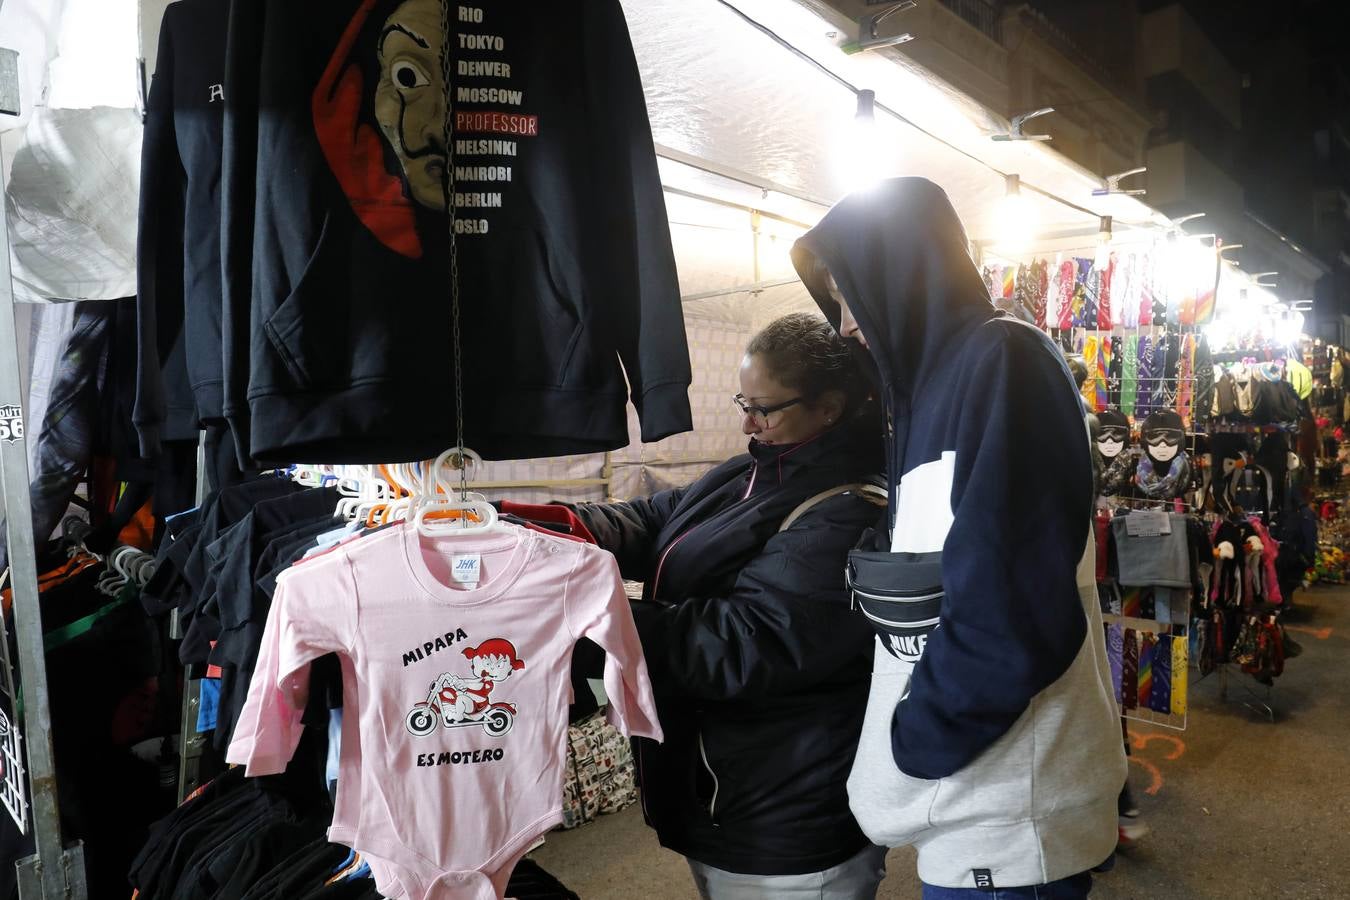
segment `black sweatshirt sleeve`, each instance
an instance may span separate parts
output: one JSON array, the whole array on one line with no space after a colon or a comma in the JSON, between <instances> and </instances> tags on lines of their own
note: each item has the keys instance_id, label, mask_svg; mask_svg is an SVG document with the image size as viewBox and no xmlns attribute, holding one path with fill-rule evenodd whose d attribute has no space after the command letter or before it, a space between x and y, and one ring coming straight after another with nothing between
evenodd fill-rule
<instances>
[{"instance_id":1,"label":"black sweatshirt sleeve","mask_svg":"<svg viewBox=\"0 0 1350 900\"><path fill-rule=\"evenodd\" d=\"M651 575L650 568L656 540L663 527L673 514L686 488L682 487L660 492L651 496L623 502L568 504L595 538L597 545L613 554L617 559L622 576L637 581L647 581Z\"/></svg>"},{"instance_id":2,"label":"black sweatshirt sleeve","mask_svg":"<svg viewBox=\"0 0 1350 900\"><path fill-rule=\"evenodd\" d=\"M954 520L943 549L945 599L941 625L930 634L923 656L915 668L908 697L897 705L892 728L893 755L900 770L913 777L937 780L961 770L1007 732L1036 695L1062 676L1078 655L1086 635L1086 621L1077 585L1077 569L1088 540L1093 471L1081 408L1064 365L1041 335L1009 322L1004 338L986 353L969 379L958 414L955 469L951 499Z\"/></svg>"},{"instance_id":3,"label":"black sweatshirt sleeve","mask_svg":"<svg viewBox=\"0 0 1350 900\"><path fill-rule=\"evenodd\" d=\"M137 248L137 305L138 339L137 384L133 415L143 457L156 456L169 414L168 390L176 388L189 392L183 342L184 308L184 238L186 174L178 151L174 121L173 5L166 10L160 32L156 69L147 100L142 149ZM165 384L180 377L181 384Z\"/></svg>"},{"instance_id":4,"label":"black sweatshirt sleeve","mask_svg":"<svg viewBox=\"0 0 1350 900\"><path fill-rule=\"evenodd\" d=\"M845 669L870 660L873 633L862 616L851 613L843 575L848 554L864 528L876 521L877 508L857 498L843 497L820 503L786 531L776 534L740 573L731 591L724 596L689 598L673 606L640 601L632 606L654 690L658 696L714 700L755 699L826 684Z\"/></svg>"},{"instance_id":5,"label":"black sweatshirt sleeve","mask_svg":"<svg viewBox=\"0 0 1350 900\"><path fill-rule=\"evenodd\" d=\"M252 270L258 145L259 99L259 69L262 52L263 15L260 0L230 0L225 79L225 107L222 132L221 221L223 401L224 413L235 441L237 458L241 468L247 471L250 465L247 389L249 381L251 328Z\"/></svg>"},{"instance_id":6,"label":"black sweatshirt sleeve","mask_svg":"<svg viewBox=\"0 0 1350 900\"><path fill-rule=\"evenodd\" d=\"M584 2L586 93L592 117L597 193L608 197L608 202L596 205L608 216L603 231L608 243L604 250L616 277L604 285L593 286L602 306L596 319L609 327L629 382L632 400L640 416L642 441L652 442L693 429L688 396L691 374L678 282L663 192L640 77L623 13L617 0Z\"/></svg>"}]
</instances>

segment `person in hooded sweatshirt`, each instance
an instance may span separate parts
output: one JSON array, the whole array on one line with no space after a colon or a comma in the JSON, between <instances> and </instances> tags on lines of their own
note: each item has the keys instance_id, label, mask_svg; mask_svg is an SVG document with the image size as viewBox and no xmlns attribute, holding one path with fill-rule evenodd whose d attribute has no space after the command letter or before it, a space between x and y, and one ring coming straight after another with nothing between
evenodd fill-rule
<instances>
[{"instance_id":1,"label":"person in hooded sweatshirt","mask_svg":"<svg viewBox=\"0 0 1350 900\"><path fill-rule=\"evenodd\" d=\"M896 178L845 198L793 246L793 262L815 300L843 336L856 340L873 362L886 412L890 503L886 526L864 540L849 566L870 564L867 587L854 582L855 597L869 586L876 596L928 611L877 626L873 675L864 728L848 785L851 808L866 835L879 845L916 845L925 898L998 897L1080 898L1091 890L1090 870L1111 856L1117 841L1117 798L1127 774L1102 634L1090 520L1094 476L1082 407L1063 357L1044 333L995 311L969 253L963 227L942 189L922 178Z\"/></svg>"},{"instance_id":2,"label":"person in hooded sweatshirt","mask_svg":"<svg viewBox=\"0 0 1350 900\"><path fill-rule=\"evenodd\" d=\"M631 604L657 701L665 742L634 742L644 816L664 847L687 856L697 888L704 900L784 900L827 897L837 900L871 900L884 876L884 848L873 846L850 813L846 784L866 708L871 665L871 630L850 608L843 572L849 550L882 511L856 489L880 473L882 450L878 419L868 411L871 385L850 348L819 315L795 314L775 320L751 340L742 364L736 404L750 452L733 458L689 485L624 502L575 504L571 507L598 544L614 553L625 577L644 582L644 598Z\"/></svg>"}]
</instances>

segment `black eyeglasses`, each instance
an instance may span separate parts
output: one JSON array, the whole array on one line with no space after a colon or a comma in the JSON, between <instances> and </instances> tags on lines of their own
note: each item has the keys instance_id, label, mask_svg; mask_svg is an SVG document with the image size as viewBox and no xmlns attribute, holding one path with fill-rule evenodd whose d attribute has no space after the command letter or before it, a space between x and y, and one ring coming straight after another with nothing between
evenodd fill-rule
<instances>
[{"instance_id":1,"label":"black eyeglasses","mask_svg":"<svg viewBox=\"0 0 1350 900\"><path fill-rule=\"evenodd\" d=\"M759 429L769 429L768 417L773 413L786 409L803 402L803 398L799 397L771 406L760 406L750 405L742 394L735 394L732 399L734 404L743 415L750 416L753 423Z\"/></svg>"}]
</instances>

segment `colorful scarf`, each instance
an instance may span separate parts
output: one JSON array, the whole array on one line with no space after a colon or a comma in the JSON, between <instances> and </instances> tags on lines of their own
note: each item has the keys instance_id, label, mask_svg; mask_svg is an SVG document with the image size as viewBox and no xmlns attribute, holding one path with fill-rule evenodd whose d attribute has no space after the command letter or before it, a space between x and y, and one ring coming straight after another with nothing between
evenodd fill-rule
<instances>
[{"instance_id":1,"label":"colorful scarf","mask_svg":"<svg viewBox=\"0 0 1350 900\"><path fill-rule=\"evenodd\" d=\"M1103 336L1098 340L1098 356L1095 377L1093 383L1094 412L1101 412L1109 407L1109 374L1114 361L1112 343L1110 338Z\"/></svg>"},{"instance_id":2,"label":"colorful scarf","mask_svg":"<svg viewBox=\"0 0 1350 900\"><path fill-rule=\"evenodd\" d=\"M1062 330L1067 330L1073 327L1073 323L1075 283L1075 267L1072 260L1065 260L1059 268L1058 313L1058 327Z\"/></svg>"},{"instance_id":3,"label":"colorful scarf","mask_svg":"<svg viewBox=\"0 0 1350 900\"><path fill-rule=\"evenodd\" d=\"M1131 482L1136 467L1136 456L1128 450L1123 450L1105 469L1101 478L1101 495L1106 496L1116 496L1122 493Z\"/></svg>"},{"instance_id":4,"label":"colorful scarf","mask_svg":"<svg viewBox=\"0 0 1350 900\"><path fill-rule=\"evenodd\" d=\"M1194 382L1196 347L1195 335L1186 335L1182 342L1178 371L1176 408L1185 425L1189 427L1193 422Z\"/></svg>"},{"instance_id":5,"label":"colorful scarf","mask_svg":"<svg viewBox=\"0 0 1350 900\"><path fill-rule=\"evenodd\" d=\"M1187 642L1185 638L1173 637L1171 641L1171 672L1172 676L1171 707L1170 711L1172 715L1186 716L1187 712L1187 673L1189 662Z\"/></svg>"},{"instance_id":6,"label":"colorful scarf","mask_svg":"<svg viewBox=\"0 0 1350 900\"><path fill-rule=\"evenodd\" d=\"M1121 699L1123 707L1128 710L1136 708L1138 703L1139 653L1136 632L1132 629L1127 628L1124 632L1122 656Z\"/></svg>"},{"instance_id":7,"label":"colorful scarf","mask_svg":"<svg viewBox=\"0 0 1350 900\"><path fill-rule=\"evenodd\" d=\"M1100 274L1098 297L1098 329L1110 331L1114 326L1112 300L1113 296L1113 281L1116 262L1116 253L1110 253L1105 269Z\"/></svg>"},{"instance_id":8,"label":"colorful scarf","mask_svg":"<svg viewBox=\"0 0 1350 900\"><path fill-rule=\"evenodd\" d=\"M1120 311L1120 323L1127 328L1135 328L1139 327L1140 302L1137 293L1138 282L1137 273L1138 260L1136 254L1130 252L1117 262L1115 273L1116 277L1112 290L1114 304Z\"/></svg>"},{"instance_id":9,"label":"colorful scarf","mask_svg":"<svg viewBox=\"0 0 1350 900\"><path fill-rule=\"evenodd\" d=\"M1153 258L1151 253L1140 256L1137 276L1139 285L1138 304L1139 313L1138 326L1147 327L1153 325L1153 315L1154 299L1153 295L1154 285L1153 275L1154 271Z\"/></svg>"},{"instance_id":10,"label":"colorful scarf","mask_svg":"<svg viewBox=\"0 0 1350 900\"><path fill-rule=\"evenodd\" d=\"M1110 341L1110 355L1107 379L1108 408L1119 408L1121 403L1123 370L1124 362L1124 340L1120 337L1112 337Z\"/></svg>"},{"instance_id":11,"label":"colorful scarf","mask_svg":"<svg viewBox=\"0 0 1350 900\"><path fill-rule=\"evenodd\" d=\"M1107 625L1107 635L1108 659L1115 699L1120 703L1122 699L1122 669L1124 646L1124 629L1119 625Z\"/></svg>"},{"instance_id":12,"label":"colorful scarf","mask_svg":"<svg viewBox=\"0 0 1350 900\"><path fill-rule=\"evenodd\" d=\"M1121 396L1120 407L1122 412L1129 416L1134 416L1137 402L1139 378L1139 335L1129 335L1124 340L1121 382Z\"/></svg>"},{"instance_id":13,"label":"colorful scarf","mask_svg":"<svg viewBox=\"0 0 1350 900\"><path fill-rule=\"evenodd\" d=\"M1100 361L1099 350L1100 339L1095 336L1089 335L1084 338L1082 350L1085 365L1088 375L1082 386L1082 395L1089 409L1095 412L1100 410L1096 404L1097 384L1099 377L1099 365Z\"/></svg>"},{"instance_id":14,"label":"colorful scarf","mask_svg":"<svg viewBox=\"0 0 1350 900\"><path fill-rule=\"evenodd\" d=\"M1122 589L1122 597L1121 612L1122 616L1129 618L1145 618L1142 614L1143 606L1143 587L1130 587Z\"/></svg>"},{"instance_id":15,"label":"colorful scarf","mask_svg":"<svg viewBox=\"0 0 1350 900\"><path fill-rule=\"evenodd\" d=\"M991 300L996 299L1000 293L1002 266L997 264L991 264L984 267L982 274L983 281L989 293Z\"/></svg>"},{"instance_id":16,"label":"colorful scarf","mask_svg":"<svg viewBox=\"0 0 1350 900\"><path fill-rule=\"evenodd\" d=\"M1151 399L1154 381L1154 374L1152 366L1154 342L1152 338L1146 335L1140 337L1137 346L1137 400L1133 414L1138 418L1144 418L1152 412Z\"/></svg>"},{"instance_id":17,"label":"colorful scarf","mask_svg":"<svg viewBox=\"0 0 1350 900\"><path fill-rule=\"evenodd\" d=\"M1152 376L1149 406L1152 412L1172 408L1175 401L1175 369L1168 363L1175 346L1176 337L1172 336L1161 336L1153 346L1150 368Z\"/></svg>"},{"instance_id":18,"label":"colorful scarf","mask_svg":"<svg viewBox=\"0 0 1350 900\"><path fill-rule=\"evenodd\" d=\"M1154 641L1151 650L1152 676L1152 687L1148 705L1151 710L1165 714L1170 714L1173 685L1172 670L1172 655L1169 637L1163 636Z\"/></svg>"},{"instance_id":19,"label":"colorful scarf","mask_svg":"<svg viewBox=\"0 0 1350 900\"><path fill-rule=\"evenodd\" d=\"M1179 451L1165 476L1158 476L1153 460L1145 453L1140 457L1136 472L1136 483L1143 494L1150 499L1171 499L1180 495L1188 487L1190 476L1190 466L1187 455L1184 451Z\"/></svg>"},{"instance_id":20,"label":"colorful scarf","mask_svg":"<svg viewBox=\"0 0 1350 900\"><path fill-rule=\"evenodd\" d=\"M1047 325L1047 307L1049 288L1049 262L1042 259L1034 261L1031 272L1031 296L1035 326L1045 331Z\"/></svg>"},{"instance_id":21,"label":"colorful scarf","mask_svg":"<svg viewBox=\"0 0 1350 900\"><path fill-rule=\"evenodd\" d=\"M1140 708L1152 709L1153 669L1153 662L1154 650L1157 645L1156 638L1150 633L1143 633L1140 639L1138 667L1138 677L1137 702Z\"/></svg>"},{"instance_id":22,"label":"colorful scarf","mask_svg":"<svg viewBox=\"0 0 1350 900\"><path fill-rule=\"evenodd\" d=\"M1096 291L1092 281L1093 269L1092 260L1078 257L1075 261L1077 269L1075 291L1075 324L1081 327L1095 330L1097 325Z\"/></svg>"}]
</instances>

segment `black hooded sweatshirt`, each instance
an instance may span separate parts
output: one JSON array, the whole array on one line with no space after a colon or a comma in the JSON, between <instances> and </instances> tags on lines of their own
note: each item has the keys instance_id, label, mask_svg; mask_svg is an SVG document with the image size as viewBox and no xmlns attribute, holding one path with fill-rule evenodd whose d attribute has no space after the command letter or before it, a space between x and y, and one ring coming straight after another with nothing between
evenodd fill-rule
<instances>
[{"instance_id":1,"label":"black hooded sweatshirt","mask_svg":"<svg viewBox=\"0 0 1350 900\"><path fill-rule=\"evenodd\" d=\"M880 444L873 419L865 425L842 425L809 442L788 446L750 445L751 454L732 459L688 486L623 503L578 505L575 509L600 546L614 552L625 577L645 582L646 598L632 606L658 705L665 742L634 742L645 817L666 847L707 865L742 874L791 875L822 871L851 858L868 843L849 810L846 786L867 698L871 637L865 622L850 614L842 573L848 551L878 516L878 508L851 493L821 501L780 534L784 519L804 501L823 491L869 479L880 467Z\"/></svg>"},{"instance_id":2,"label":"black hooded sweatshirt","mask_svg":"<svg viewBox=\"0 0 1350 900\"><path fill-rule=\"evenodd\" d=\"M225 413L257 461L374 462L430 458L456 442L451 284L458 283L462 333L466 443L487 458L521 458L609 450L628 444L626 401L631 391L646 442L690 429L688 353L664 200L637 67L619 0L568 0L509 10L504 4L452 4L449 34L443 34L440 0L235 0L230 10L224 157ZM441 51L449 50L454 132L445 146ZM454 220L447 216L441 180L447 165L453 173Z\"/></svg>"},{"instance_id":3,"label":"black hooded sweatshirt","mask_svg":"<svg viewBox=\"0 0 1350 900\"><path fill-rule=\"evenodd\" d=\"M965 231L942 189L923 178L896 178L842 200L793 247L794 264L823 311L838 326L841 310L827 289L826 274L832 275L870 348L894 431L889 443L892 541L887 550L942 553L943 601L940 626L930 634L906 696L896 704L891 737L894 758L901 772L920 779L940 779L961 770L1010 730L1038 694L1063 676L1082 649L1088 628L1075 574L1084 552L1092 501L1093 471L1081 406L1063 356L1040 330L996 313L969 253Z\"/></svg>"},{"instance_id":4,"label":"black hooded sweatshirt","mask_svg":"<svg viewBox=\"0 0 1350 900\"><path fill-rule=\"evenodd\" d=\"M165 9L160 32L156 69L147 102L142 153L137 262L138 377L134 414L143 456L155 456L162 440L196 440L199 422L221 419L223 412L221 316L220 207L221 130L225 103L223 94L227 0L178 0Z\"/></svg>"}]
</instances>

